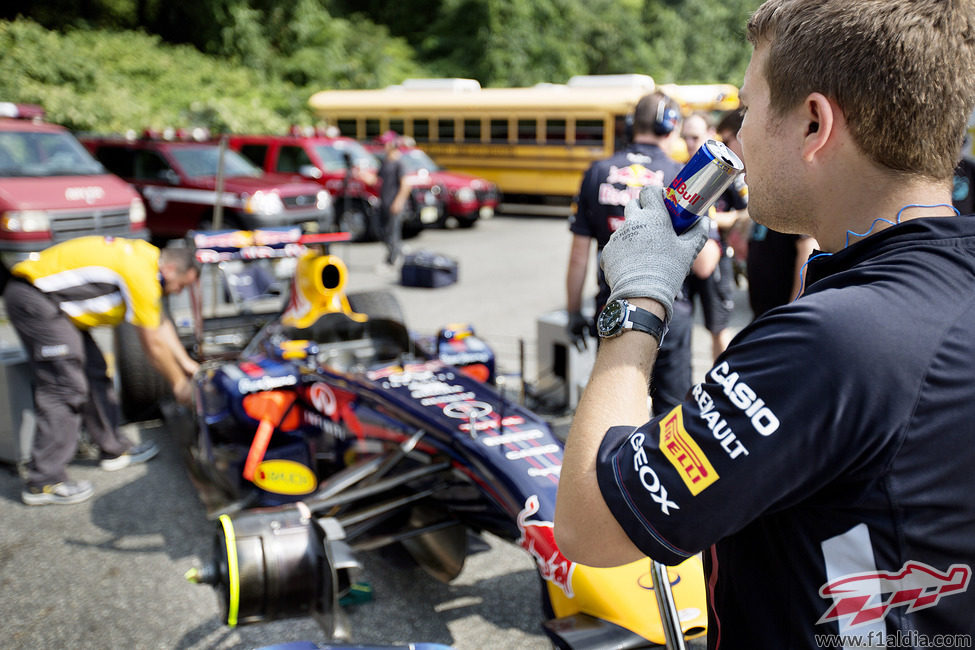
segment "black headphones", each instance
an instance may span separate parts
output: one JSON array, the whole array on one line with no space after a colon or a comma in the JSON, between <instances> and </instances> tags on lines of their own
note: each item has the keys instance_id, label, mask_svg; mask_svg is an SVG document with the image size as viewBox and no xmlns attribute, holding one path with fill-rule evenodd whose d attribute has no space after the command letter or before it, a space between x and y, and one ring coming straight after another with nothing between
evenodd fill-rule
<instances>
[{"instance_id":1,"label":"black headphones","mask_svg":"<svg viewBox=\"0 0 975 650\"><path fill-rule=\"evenodd\" d=\"M680 118L679 112L665 100L661 100L658 104L653 126L653 130L656 135L663 136L669 134L676 128Z\"/></svg>"},{"instance_id":2,"label":"black headphones","mask_svg":"<svg viewBox=\"0 0 975 650\"><path fill-rule=\"evenodd\" d=\"M680 120L680 112L669 103L666 99L662 99L658 103L652 127L653 132L659 136L663 136L667 135L675 130ZM635 116L634 112L629 112L625 118L625 134L626 142L633 142Z\"/></svg>"}]
</instances>

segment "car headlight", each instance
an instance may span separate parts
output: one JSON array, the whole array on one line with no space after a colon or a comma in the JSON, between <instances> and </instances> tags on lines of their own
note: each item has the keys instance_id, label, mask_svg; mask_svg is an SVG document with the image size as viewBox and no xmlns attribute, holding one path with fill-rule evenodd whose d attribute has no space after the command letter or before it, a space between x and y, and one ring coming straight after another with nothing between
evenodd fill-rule
<instances>
[{"instance_id":1,"label":"car headlight","mask_svg":"<svg viewBox=\"0 0 975 650\"><path fill-rule=\"evenodd\" d=\"M461 202L471 202L476 199L476 195L474 190L468 187L462 187L457 190L456 195L457 200Z\"/></svg>"},{"instance_id":2,"label":"car headlight","mask_svg":"<svg viewBox=\"0 0 975 650\"><path fill-rule=\"evenodd\" d=\"M279 195L274 192L257 191L245 200L244 205L244 211L249 214L266 215L272 215L280 213L284 210L284 205Z\"/></svg>"},{"instance_id":3,"label":"car headlight","mask_svg":"<svg viewBox=\"0 0 975 650\"><path fill-rule=\"evenodd\" d=\"M4 213L0 219L0 229L9 232L27 233L30 232L42 232L50 230L50 222L46 211L40 210L24 210L22 211L9 211Z\"/></svg>"},{"instance_id":4,"label":"car headlight","mask_svg":"<svg viewBox=\"0 0 975 650\"><path fill-rule=\"evenodd\" d=\"M329 192L325 190L322 190L317 193L316 198L316 208L320 210L324 210L331 206L333 201L331 196Z\"/></svg>"},{"instance_id":5,"label":"car headlight","mask_svg":"<svg viewBox=\"0 0 975 650\"><path fill-rule=\"evenodd\" d=\"M143 201L139 198L135 198L130 202L129 215L130 223L134 225L143 225L146 220L146 210Z\"/></svg>"}]
</instances>

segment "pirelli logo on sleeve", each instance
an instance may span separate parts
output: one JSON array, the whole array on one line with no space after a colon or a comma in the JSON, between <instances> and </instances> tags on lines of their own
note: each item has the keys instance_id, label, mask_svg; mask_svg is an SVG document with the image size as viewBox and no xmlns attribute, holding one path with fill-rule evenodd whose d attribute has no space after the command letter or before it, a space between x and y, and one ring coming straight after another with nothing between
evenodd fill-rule
<instances>
[{"instance_id":1,"label":"pirelli logo on sleeve","mask_svg":"<svg viewBox=\"0 0 975 650\"><path fill-rule=\"evenodd\" d=\"M659 449L677 471L680 477L694 497L720 478L707 458L685 429L682 416L682 408L679 404L659 422L660 432Z\"/></svg>"}]
</instances>

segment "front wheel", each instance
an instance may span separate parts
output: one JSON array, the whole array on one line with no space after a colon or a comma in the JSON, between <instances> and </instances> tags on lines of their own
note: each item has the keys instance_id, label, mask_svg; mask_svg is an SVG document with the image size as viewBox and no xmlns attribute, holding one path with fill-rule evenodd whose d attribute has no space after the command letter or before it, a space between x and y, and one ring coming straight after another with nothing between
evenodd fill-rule
<instances>
[{"instance_id":1,"label":"front wheel","mask_svg":"<svg viewBox=\"0 0 975 650\"><path fill-rule=\"evenodd\" d=\"M352 241L367 241L371 239L370 219L367 213L357 206L344 211L339 215L337 225L340 232L348 232Z\"/></svg>"}]
</instances>

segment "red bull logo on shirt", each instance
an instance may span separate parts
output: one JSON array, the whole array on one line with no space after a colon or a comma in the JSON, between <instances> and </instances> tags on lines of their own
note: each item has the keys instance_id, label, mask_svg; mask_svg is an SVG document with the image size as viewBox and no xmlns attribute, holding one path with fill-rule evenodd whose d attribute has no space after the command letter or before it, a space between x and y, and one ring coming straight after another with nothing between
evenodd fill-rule
<instances>
[{"instance_id":1,"label":"red bull logo on shirt","mask_svg":"<svg viewBox=\"0 0 975 650\"><path fill-rule=\"evenodd\" d=\"M624 167L611 166L606 178L600 185L598 195L599 204L625 206L633 199L638 197L641 190L646 185L663 186L663 173L649 169L641 164L634 164ZM624 188L618 188L617 185L624 185Z\"/></svg>"},{"instance_id":2,"label":"red bull logo on shirt","mask_svg":"<svg viewBox=\"0 0 975 650\"><path fill-rule=\"evenodd\" d=\"M816 624L839 620L849 616L848 625L853 627L883 620L894 607L906 607L907 613L935 606L944 597L967 591L971 576L971 567L964 564L952 564L945 573L918 561L909 561L896 573L881 571L847 575L824 584L819 591L820 597L833 600L833 605Z\"/></svg>"}]
</instances>

